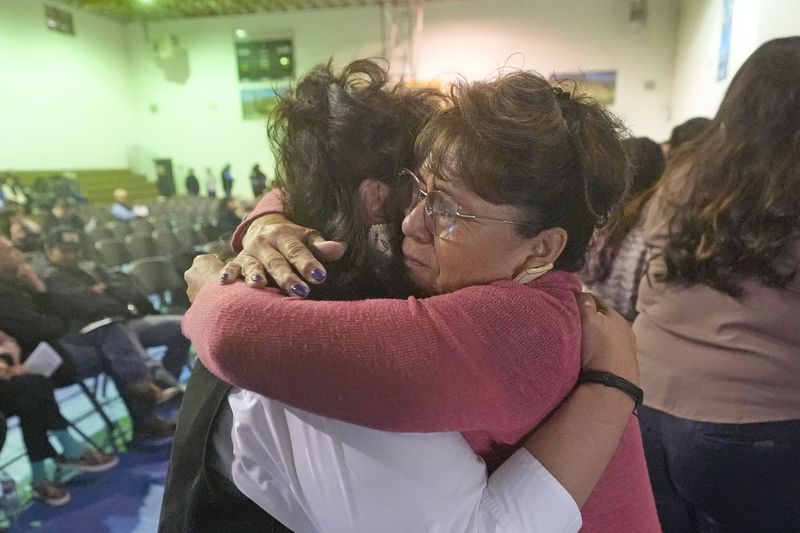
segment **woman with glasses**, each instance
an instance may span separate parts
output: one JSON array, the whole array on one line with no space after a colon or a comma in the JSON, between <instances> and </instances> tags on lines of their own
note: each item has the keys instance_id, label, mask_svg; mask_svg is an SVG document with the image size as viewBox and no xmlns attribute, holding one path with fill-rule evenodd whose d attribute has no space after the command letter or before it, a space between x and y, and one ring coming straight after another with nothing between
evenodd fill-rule
<instances>
[{"instance_id":1,"label":"woman with glasses","mask_svg":"<svg viewBox=\"0 0 800 533\"><path fill-rule=\"evenodd\" d=\"M581 320L575 298L581 287L571 272L580 268L588 238L623 190L625 164L614 121L594 103L553 89L538 75L521 72L484 84L462 85L453 92L453 104L435 115L418 142L423 176L402 172L406 193L401 203L411 209L403 222L405 263L411 280L425 294L443 294L424 299L321 302L282 298L275 290L251 291L243 284L203 286L183 324L209 369L233 383L307 411L374 429L403 432L453 432L484 460L490 472L520 448L527 434L557 407L578 380ZM583 524L592 531L654 531L658 529L636 424L630 422L615 455L583 509ZM273 259L265 262L278 285L297 295L308 295L308 286ZM325 277L324 267L305 258L296 268L317 283ZM265 276L250 260L244 268L254 285ZM257 482L248 495L257 498Z\"/></svg>"}]
</instances>

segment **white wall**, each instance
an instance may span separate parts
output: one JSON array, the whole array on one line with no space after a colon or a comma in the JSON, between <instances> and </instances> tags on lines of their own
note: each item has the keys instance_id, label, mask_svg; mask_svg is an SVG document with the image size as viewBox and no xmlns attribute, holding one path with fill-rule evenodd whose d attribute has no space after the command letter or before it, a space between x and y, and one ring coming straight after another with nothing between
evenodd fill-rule
<instances>
[{"instance_id":1,"label":"white wall","mask_svg":"<svg viewBox=\"0 0 800 533\"><path fill-rule=\"evenodd\" d=\"M57 170L64 169L121 168L127 167L126 148L130 142L132 103L124 25L107 19L72 10L76 36L62 34L46 29L43 0L1 0L0 5L0 137L0 170L15 169Z\"/></svg>"},{"instance_id":2,"label":"white wall","mask_svg":"<svg viewBox=\"0 0 800 533\"><path fill-rule=\"evenodd\" d=\"M470 78L482 78L496 73L500 66L533 68L545 75L560 71L617 69L617 91L614 109L637 134L662 139L668 132L670 96L678 14L677 3L671 0L650 0L647 25L637 30L628 24L629 0L575 0L568 2L509 0L483 0L456 4L436 3L427 5L419 73L422 78L436 76L445 72L459 72ZM644 87L647 81L654 83L654 89Z\"/></svg>"},{"instance_id":3,"label":"white wall","mask_svg":"<svg viewBox=\"0 0 800 533\"><path fill-rule=\"evenodd\" d=\"M234 30L246 29L251 37L293 34L296 66L299 73L334 55L340 64L356 57L378 55L381 49L378 10L374 8L349 8L336 10L311 10L299 12L184 20L150 24L146 31L139 23L129 26L129 42L132 53L132 76L134 80L136 125L134 129L135 143L151 156L170 157L176 166L177 186L182 191L186 168L193 167L201 180L208 165L217 176L225 163L230 162L235 179L234 195L251 196L248 176L253 164L259 162L269 176L274 163L267 147L265 122L260 120L243 120L242 115L234 43ZM177 36L181 47L188 51L190 76L184 84L169 82L156 64L151 43L169 34Z\"/></svg>"},{"instance_id":4,"label":"white wall","mask_svg":"<svg viewBox=\"0 0 800 533\"><path fill-rule=\"evenodd\" d=\"M758 36L759 44L771 39L796 35L800 35L800 3L796 0L760 0L761 8L761 13L759 21Z\"/></svg>"},{"instance_id":5,"label":"white wall","mask_svg":"<svg viewBox=\"0 0 800 533\"><path fill-rule=\"evenodd\" d=\"M717 66L723 21L723 0L682 0L672 98L672 124L678 124L694 116L713 117L734 74L751 53L764 42L773 38L800 34L800 3L796 0L734 0L730 52L727 79L717 81Z\"/></svg>"},{"instance_id":6,"label":"white wall","mask_svg":"<svg viewBox=\"0 0 800 533\"><path fill-rule=\"evenodd\" d=\"M298 73L334 55L339 66L356 57L378 55L381 51L379 10L371 7L162 22L148 25L147 32L138 24L128 28L135 90L135 141L148 154L172 158L181 167L177 177L183 178L183 169L191 165L197 172L210 165L216 174L225 162L231 162L237 181L235 192L245 196L249 187L246 178L253 163L260 162L265 170L273 167L266 145L264 123L242 120L233 41L236 28L248 30L251 35L293 34ZM606 69L618 70L617 110L637 134L663 139L669 132L670 90L678 14L677 3L671 0L651 0L648 25L638 31L628 27L628 0L576 0L561 3L548 0L475 0L464 2L445 2L426 4L422 37L418 45L419 66L417 71L419 79L451 78L456 71L472 79L490 76L513 55L511 65L537 69L542 72ZM168 82L155 63L151 42L174 34L189 53L190 76L184 85ZM656 84L652 91L645 88L646 80Z\"/></svg>"}]
</instances>

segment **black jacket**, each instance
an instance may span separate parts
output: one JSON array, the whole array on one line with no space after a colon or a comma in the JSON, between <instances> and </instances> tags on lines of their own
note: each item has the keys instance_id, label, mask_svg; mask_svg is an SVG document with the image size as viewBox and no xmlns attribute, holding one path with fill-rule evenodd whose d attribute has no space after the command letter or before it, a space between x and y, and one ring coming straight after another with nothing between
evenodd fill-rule
<instances>
[{"instance_id":1,"label":"black jacket","mask_svg":"<svg viewBox=\"0 0 800 533\"><path fill-rule=\"evenodd\" d=\"M113 274L98 268L93 274L80 268L71 268L49 264L42 270L42 278L46 285L48 304L53 313L61 317L73 329L79 329L89 323L104 318L132 318L155 312L147 299L135 289L125 274ZM91 288L101 282L107 286L103 293L95 293Z\"/></svg>"},{"instance_id":2,"label":"black jacket","mask_svg":"<svg viewBox=\"0 0 800 533\"><path fill-rule=\"evenodd\" d=\"M0 280L0 329L15 338L24 353L29 353L42 341L53 343L57 338L66 333L66 327L61 318L49 310L47 304L48 299L46 294L37 293L32 287L16 281Z\"/></svg>"},{"instance_id":3,"label":"black jacket","mask_svg":"<svg viewBox=\"0 0 800 533\"><path fill-rule=\"evenodd\" d=\"M291 531L242 494L230 481L223 479L210 468L208 462L215 420L220 407L227 399L231 386L215 377L198 361L193 371L185 392L180 411L160 515L159 533L229 533L248 532L271 533L292 533Z\"/></svg>"}]
</instances>

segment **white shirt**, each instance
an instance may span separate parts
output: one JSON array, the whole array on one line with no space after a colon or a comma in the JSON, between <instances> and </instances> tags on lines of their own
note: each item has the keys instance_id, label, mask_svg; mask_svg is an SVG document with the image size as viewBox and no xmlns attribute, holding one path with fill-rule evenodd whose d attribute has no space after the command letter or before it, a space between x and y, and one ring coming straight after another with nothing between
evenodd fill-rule
<instances>
[{"instance_id":1,"label":"white shirt","mask_svg":"<svg viewBox=\"0 0 800 533\"><path fill-rule=\"evenodd\" d=\"M487 479L484 463L471 449L459 433L410 434L378 431L315 415L247 391L236 390L229 395L230 412L225 408L219 417L213 439L216 462L213 466L231 479L240 491L296 533L502 533L573 532L580 529L582 522L579 508L569 494L547 470L524 449L517 452Z\"/></svg>"}]
</instances>

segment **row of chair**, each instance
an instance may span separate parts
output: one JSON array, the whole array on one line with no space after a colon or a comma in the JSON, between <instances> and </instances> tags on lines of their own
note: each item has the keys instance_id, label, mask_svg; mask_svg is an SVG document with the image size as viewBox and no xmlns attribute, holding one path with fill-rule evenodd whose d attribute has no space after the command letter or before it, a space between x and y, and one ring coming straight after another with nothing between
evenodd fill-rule
<instances>
[{"instance_id":1,"label":"row of chair","mask_svg":"<svg viewBox=\"0 0 800 533\"><path fill-rule=\"evenodd\" d=\"M199 197L173 197L167 200L144 203L151 217L185 220L197 218L213 219L216 215L219 200L215 198ZM84 205L79 208L79 214L87 220L94 219L101 225L115 221L108 205Z\"/></svg>"}]
</instances>

